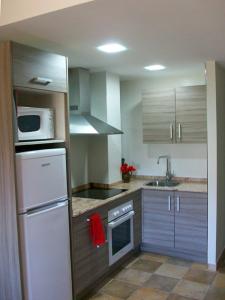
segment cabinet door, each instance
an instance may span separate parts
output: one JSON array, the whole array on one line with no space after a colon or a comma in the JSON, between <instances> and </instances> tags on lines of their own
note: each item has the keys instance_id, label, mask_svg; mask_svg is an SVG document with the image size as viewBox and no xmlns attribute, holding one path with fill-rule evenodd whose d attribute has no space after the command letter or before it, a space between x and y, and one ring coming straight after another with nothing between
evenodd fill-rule
<instances>
[{"instance_id":1,"label":"cabinet door","mask_svg":"<svg viewBox=\"0 0 225 300\"><path fill-rule=\"evenodd\" d=\"M207 254L207 197L207 193L198 193L180 192L176 192L175 195L175 248L177 249L194 252L199 252L203 255Z\"/></svg>"},{"instance_id":2,"label":"cabinet door","mask_svg":"<svg viewBox=\"0 0 225 300\"><path fill-rule=\"evenodd\" d=\"M173 143L175 140L175 92L172 88L171 90L164 91L150 92L146 92L142 94L143 121L143 142L146 143Z\"/></svg>"},{"instance_id":3,"label":"cabinet door","mask_svg":"<svg viewBox=\"0 0 225 300\"><path fill-rule=\"evenodd\" d=\"M160 246L174 248L174 205L173 192L170 193L165 191L157 191L143 190L143 210L142 214L143 218L142 231L142 242L156 246Z\"/></svg>"},{"instance_id":4,"label":"cabinet door","mask_svg":"<svg viewBox=\"0 0 225 300\"><path fill-rule=\"evenodd\" d=\"M20 87L31 88L54 91L65 92L67 91L67 59L63 56L51 53L16 43L12 43L12 49L13 71L13 84Z\"/></svg>"},{"instance_id":5,"label":"cabinet door","mask_svg":"<svg viewBox=\"0 0 225 300\"><path fill-rule=\"evenodd\" d=\"M181 87L176 89L176 139L178 143L207 143L207 128L206 92L206 86L202 85L203 86L195 86Z\"/></svg>"},{"instance_id":6,"label":"cabinet door","mask_svg":"<svg viewBox=\"0 0 225 300\"><path fill-rule=\"evenodd\" d=\"M107 243L99 248L93 246L90 239L89 234L89 225L87 221L87 215L83 215L73 219L72 230L73 256L73 275L74 287L76 295L82 293L87 288L91 287L107 270L109 266L108 251L108 245ZM105 231L106 233L107 223L107 219L104 220Z\"/></svg>"}]
</instances>

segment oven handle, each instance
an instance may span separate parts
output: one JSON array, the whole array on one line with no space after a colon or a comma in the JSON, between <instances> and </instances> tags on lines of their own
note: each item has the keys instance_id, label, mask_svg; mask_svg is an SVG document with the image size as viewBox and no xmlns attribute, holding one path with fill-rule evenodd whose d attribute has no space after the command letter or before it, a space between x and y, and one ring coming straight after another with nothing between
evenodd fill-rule
<instances>
[{"instance_id":1,"label":"oven handle","mask_svg":"<svg viewBox=\"0 0 225 300\"><path fill-rule=\"evenodd\" d=\"M108 227L113 228L114 228L122 223L127 220L131 218L135 213L134 211L130 211L130 212L123 216L124 217L119 218L115 221L113 221L109 223L108 222Z\"/></svg>"}]
</instances>

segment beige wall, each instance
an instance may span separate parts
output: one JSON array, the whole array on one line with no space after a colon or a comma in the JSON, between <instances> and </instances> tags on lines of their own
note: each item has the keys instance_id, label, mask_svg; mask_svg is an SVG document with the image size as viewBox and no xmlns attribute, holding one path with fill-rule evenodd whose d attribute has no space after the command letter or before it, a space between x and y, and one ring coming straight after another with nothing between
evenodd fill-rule
<instances>
[{"instance_id":1,"label":"beige wall","mask_svg":"<svg viewBox=\"0 0 225 300\"><path fill-rule=\"evenodd\" d=\"M0 26L6 25L12 23L23 20L29 18L44 14L58 10L72 6L84 3L94 1L92 0L42 0L38 1L34 0L2 0L2 7L0 21Z\"/></svg>"},{"instance_id":2,"label":"beige wall","mask_svg":"<svg viewBox=\"0 0 225 300\"><path fill-rule=\"evenodd\" d=\"M220 66L221 65L216 64L216 90L217 112L217 261L225 248L225 69Z\"/></svg>"},{"instance_id":3,"label":"beige wall","mask_svg":"<svg viewBox=\"0 0 225 300\"><path fill-rule=\"evenodd\" d=\"M222 253L225 247L225 69L214 61L211 61L206 63L207 75L207 98L208 132L208 262L215 265Z\"/></svg>"},{"instance_id":4,"label":"beige wall","mask_svg":"<svg viewBox=\"0 0 225 300\"><path fill-rule=\"evenodd\" d=\"M207 88L207 107L208 141L208 263L216 265L216 238L217 226L216 222L217 218L217 126L216 103L216 81L215 62L211 61L206 63Z\"/></svg>"}]
</instances>

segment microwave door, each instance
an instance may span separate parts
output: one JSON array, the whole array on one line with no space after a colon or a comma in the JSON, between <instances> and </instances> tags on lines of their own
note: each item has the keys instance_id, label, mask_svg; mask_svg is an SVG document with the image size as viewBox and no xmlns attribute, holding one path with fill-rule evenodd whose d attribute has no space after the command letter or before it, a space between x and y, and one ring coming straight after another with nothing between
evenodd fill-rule
<instances>
[{"instance_id":1,"label":"microwave door","mask_svg":"<svg viewBox=\"0 0 225 300\"><path fill-rule=\"evenodd\" d=\"M41 126L41 116L39 115L30 114L28 115L29 114L25 115L18 116L17 121L18 119L18 132L19 140L29 140L34 137L38 138L40 134Z\"/></svg>"},{"instance_id":2,"label":"microwave door","mask_svg":"<svg viewBox=\"0 0 225 300\"><path fill-rule=\"evenodd\" d=\"M53 110L48 108L40 108L22 107L18 107L18 115L17 119L18 125L18 135L19 141L34 140L38 140L53 139L54 135Z\"/></svg>"}]
</instances>

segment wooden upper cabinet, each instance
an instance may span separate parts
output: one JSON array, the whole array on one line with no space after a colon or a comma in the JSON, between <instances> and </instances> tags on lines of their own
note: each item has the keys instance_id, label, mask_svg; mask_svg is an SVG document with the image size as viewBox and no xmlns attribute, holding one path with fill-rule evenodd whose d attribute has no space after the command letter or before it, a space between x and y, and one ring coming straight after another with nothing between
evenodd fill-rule
<instances>
[{"instance_id":1,"label":"wooden upper cabinet","mask_svg":"<svg viewBox=\"0 0 225 300\"><path fill-rule=\"evenodd\" d=\"M61 92L67 92L67 58L63 56L56 54L51 53L27 46L13 42L12 45L13 84L13 86L22 87Z\"/></svg>"},{"instance_id":2,"label":"wooden upper cabinet","mask_svg":"<svg viewBox=\"0 0 225 300\"><path fill-rule=\"evenodd\" d=\"M207 143L207 118L206 95L206 88L205 84L200 86L192 86L182 87L165 91L146 92L142 94L142 101L143 113L142 117L143 123L143 143L162 143L166 144L173 143Z\"/></svg>"},{"instance_id":3,"label":"wooden upper cabinet","mask_svg":"<svg viewBox=\"0 0 225 300\"><path fill-rule=\"evenodd\" d=\"M162 91L148 92L142 93L143 122L143 143L164 143L166 144L175 142L175 93L174 88L166 91Z\"/></svg>"},{"instance_id":4,"label":"wooden upper cabinet","mask_svg":"<svg viewBox=\"0 0 225 300\"><path fill-rule=\"evenodd\" d=\"M177 143L207 143L207 118L206 95L206 88L205 84L200 86L193 86L181 87L176 89L176 139Z\"/></svg>"}]
</instances>

